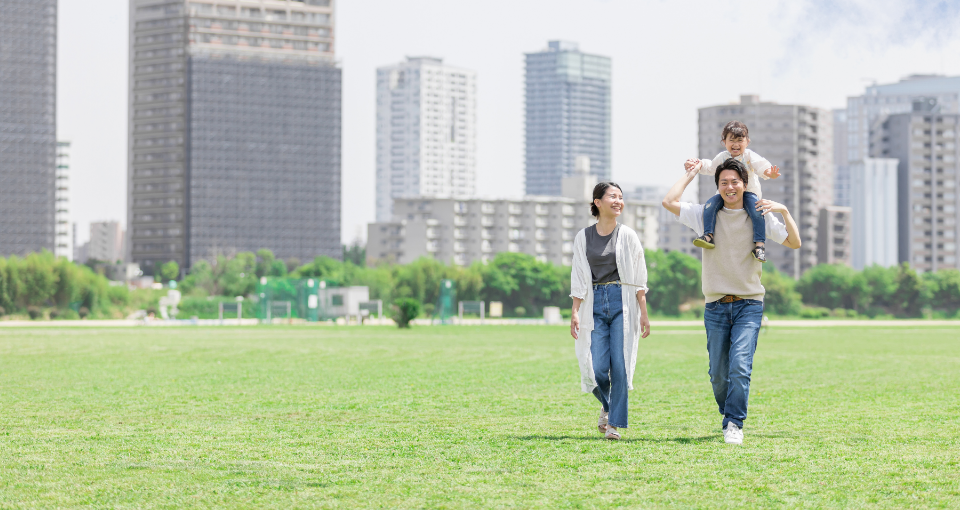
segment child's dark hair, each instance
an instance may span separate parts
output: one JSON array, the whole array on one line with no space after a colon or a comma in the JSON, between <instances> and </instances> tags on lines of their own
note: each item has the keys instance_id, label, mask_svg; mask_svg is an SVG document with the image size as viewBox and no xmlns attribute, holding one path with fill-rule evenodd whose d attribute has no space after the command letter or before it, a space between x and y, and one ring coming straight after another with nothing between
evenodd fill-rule
<instances>
[{"instance_id":1,"label":"child's dark hair","mask_svg":"<svg viewBox=\"0 0 960 510\"><path fill-rule=\"evenodd\" d=\"M615 187L622 192L622 188L614 182L607 181L605 182L601 182L596 185L593 191L593 200L602 200L605 195L607 190L611 187ZM593 201L590 205L591 209L591 213L595 218L599 218L600 212Z\"/></svg>"},{"instance_id":2,"label":"child's dark hair","mask_svg":"<svg viewBox=\"0 0 960 510\"><path fill-rule=\"evenodd\" d=\"M747 168L743 163L732 158L729 158L718 166L715 173L715 182L719 190L720 173L725 170L732 170L737 172L743 182L745 188L748 183L749 175Z\"/></svg>"},{"instance_id":3,"label":"child's dark hair","mask_svg":"<svg viewBox=\"0 0 960 510\"><path fill-rule=\"evenodd\" d=\"M736 138L743 138L749 140L749 131L746 125L742 121L734 120L727 123L723 128L721 140L726 140L728 135L731 134Z\"/></svg>"}]
</instances>

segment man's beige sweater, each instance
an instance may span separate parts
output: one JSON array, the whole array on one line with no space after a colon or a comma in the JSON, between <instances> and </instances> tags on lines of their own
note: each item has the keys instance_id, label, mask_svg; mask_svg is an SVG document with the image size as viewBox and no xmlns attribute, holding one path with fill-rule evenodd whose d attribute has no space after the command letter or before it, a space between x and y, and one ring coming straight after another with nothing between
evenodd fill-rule
<instances>
[{"instance_id":1,"label":"man's beige sweater","mask_svg":"<svg viewBox=\"0 0 960 510\"><path fill-rule=\"evenodd\" d=\"M722 208L718 211L714 237L715 248L711 250L703 249L702 278L702 289L706 302L712 302L720 299L727 295L734 295L746 299L763 300L765 291L761 283L762 264L753 257L752 252L754 246L752 221L744 209L734 210Z\"/></svg>"}]
</instances>

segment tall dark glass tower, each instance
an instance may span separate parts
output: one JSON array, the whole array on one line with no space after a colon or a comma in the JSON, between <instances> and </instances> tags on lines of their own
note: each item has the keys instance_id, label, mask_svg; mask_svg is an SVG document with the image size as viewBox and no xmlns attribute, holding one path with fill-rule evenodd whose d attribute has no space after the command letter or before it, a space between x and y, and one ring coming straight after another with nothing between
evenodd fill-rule
<instances>
[{"instance_id":1,"label":"tall dark glass tower","mask_svg":"<svg viewBox=\"0 0 960 510\"><path fill-rule=\"evenodd\" d=\"M150 274L158 265L173 259L185 268L202 259L267 248L279 258L309 260L321 255L340 258L340 190L341 72L334 62L332 0L281 1L195 0L189 1L131 0L130 159L128 221L130 258Z\"/></svg>"},{"instance_id":2,"label":"tall dark glass tower","mask_svg":"<svg viewBox=\"0 0 960 510\"><path fill-rule=\"evenodd\" d=\"M55 238L56 112L56 42L57 0L0 0L0 255L21 255L43 249L54 251Z\"/></svg>"},{"instance_id":3,"label":"tall dark glass tower","mask_svg":"<svg viewBox=\"0 0 960 510\"><path fill-rule=\"evenodd\" d=\"M573 175L576 157L587 156L590 160L590 172L602 180L609 180L611 175L611 62L609 57L581 53L576 43L560 41L550 41L547 50L526 54L525 173L526 193L532 195L561 195L561 178Z\"/></svg>"}]
</instances>

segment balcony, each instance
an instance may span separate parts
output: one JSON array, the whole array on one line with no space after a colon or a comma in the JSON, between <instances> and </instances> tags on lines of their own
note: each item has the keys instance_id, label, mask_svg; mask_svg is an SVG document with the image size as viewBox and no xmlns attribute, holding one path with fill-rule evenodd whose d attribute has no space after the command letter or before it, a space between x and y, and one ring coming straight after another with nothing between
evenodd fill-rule
<instances>
[{"instance_id":1,"label":"balcony","mask_svg":"<svg viewBox=\"0 0 960 510\"><path fill-rule=\"evenodd\" d=\"M540 217L536 217L535 223L536 227L541 228L545 228L548 226L548 222L547 218Z\"/></svg>"},{"instance_id":2,"label":"balcony","mask_svg":"<svg viewBox=\"0 0 960 510\"><path fill-rule=\"evenodd\" d=\"M459 216L454 216L454 225L457 226L466 226L467 224L467 220L462 216L457 215Z\"/></svg>"},{"instance_id":3,"label":"balcony","mask_svg":"<svg viewBox=\"0 0 960 510\"><path fill-rule=\"evenodd\" d=\"M511 216L508 220L508 225L511 227L519 227L521 226L521 222L520 218L515 216Z\"/></svg>"},{"instance_id":4,"label":"balcony","mask_svg":"<svg viewBox=\"0 0 960 510\"><path fill-rule=\"evenodd\" d=\"M481 225L485 227L489 227L494 226L495 222L494 217L492 216L482 216L481 219Z\"/></svg>"},{"instance_id":5,"label":"balcony","mask_svg":"<svg viewBox=\"0 0 960 510\"><path fill-rule=\"evenodd\" d=\"M508 210L509 214L516 215L522 214L522 206L518 204L511 204L508 206Z\"/></svg>"},{"instance_id":6,"label":"balcony","mask_svg":"<svg viewBox=\"0 0 960 510\"><path fill-rule=\"evenodd\" d=\"M495 212L495 205L491 203L483 203L481 206L481 213L484 214L494 214Z\"/></svg>"}]
</instances>

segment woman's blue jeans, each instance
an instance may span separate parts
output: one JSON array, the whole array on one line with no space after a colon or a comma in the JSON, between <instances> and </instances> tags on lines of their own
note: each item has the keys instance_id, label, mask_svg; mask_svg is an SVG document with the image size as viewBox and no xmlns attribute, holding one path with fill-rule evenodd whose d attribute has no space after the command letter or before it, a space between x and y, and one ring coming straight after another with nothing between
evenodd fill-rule
<instances>
[{"instance_id":1,"label":"woman's blue jeans","mask_svg":"<svg viewBox=\"0 0 960 510\"><path fill-rule=\"evenodd\" d=\"M758 199L757 195L751 192L744 192L743 197L744 208L751 219L753 227L753 242L765 242L766 225L766 221L761 212L756 210L756 207ZM724 206L724 202L720 194L716 194L705 203L703 214L704 230L704 234L712 234L715 232L716 216L719 210Z\"/></svg>"},{"instance_id":2,"label":"woman's blue jeans","mask_svg":"<svg viewBox=\"0 0 960 510\"><path fill-rule=\"evenodd\" d=\"M709 374L719 411L723 415L722 428L726 428L727 424L731 421L741 428L746 418L753 360L757 345L763 312L763 301L744 299L728 303L712 302L705 305L704 320L707 336L707 346L709 358Z\"/></svg>"},{"instance_id":3,"label":"woman's blue jeans","mask_svg":"<svg viewBox=\"0 0 960 510\"><path fill-rule=\"evenodd\" d=\"M608 424L621 429L628 427L628 388L624 352L624 336L622 290L619 284L593 285L593 314L594 326L591 336L591 352L595 377L598 385L594 390L594 394L601 403L604 410L609 411Z\"/></svg>"}]
</instances>

